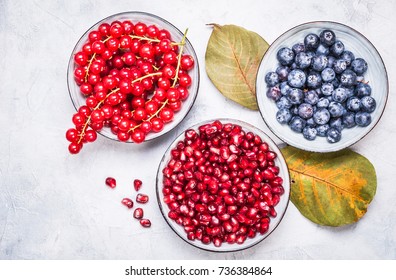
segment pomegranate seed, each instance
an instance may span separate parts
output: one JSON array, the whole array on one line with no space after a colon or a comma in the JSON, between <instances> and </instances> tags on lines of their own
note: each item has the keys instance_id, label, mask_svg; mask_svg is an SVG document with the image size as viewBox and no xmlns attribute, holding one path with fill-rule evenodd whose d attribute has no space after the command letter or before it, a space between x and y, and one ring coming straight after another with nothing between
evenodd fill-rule
<instances>
[{"instance_id":1,"label":"pomegranate seed","mask_svg":"<svg viewBox=\"0 0 396 280\"><path fill-rule=\"evenodd\" d=\"M105 182L107 186L109 186L111 188L115 188L116 186L116 180L114 178L110 177L109 177L107 178L106 178Z\"/></svg>"},{"instance_id":2,"label":"pomegranate seed","mask_svg":"<svg viewBox=\"0 0 396 280\"><path fill-rule=\"evenodd\" d=\"M149 197L147 195L143 194L137 194L136 198L136 202L143 204L147 203L149 199Z\"/></svg>"},{"instance_id":3,"label":"pomegranate seed","mask_svg":"<svg viewBox=\"0 0 396 280\"><path fill-rule=\"evenodd\" d=\"M151 227L151 221L148 219L142 219L141 218L140 223L143 227L149 228L147 227Z\"/></svg>"},{"instance_id":4,"label":"pomegranate seed","mask_svg":"<svg viewBox=\"0 0 396 280\"><path fill-rule=\"evenodd\" d=\"M139 191L142 185L142 181L138 179L135 179L134 182L133 181L135 191Z\"/></svg>"},{"instance_id":5,"label":"pomegranate seed","mask_svg":"<svg viewBox=\"0 0 396 280\"><path fill-rule=\"evenodd\" d=\"M133 217L137 219L142 219L144 214L143 211L143 209L141 208L137 208L134 210Z\"/></svg>"},{"instance_id":6,"label":"pomegranate seed","mask_svg":"<svg viewBox=\"0 0 396 280\"><path fill-rule=\"evenodd\" d=\"M123 198L121 202L121 203L130 209L133 208L134 203L133 202L131 199L127 198Z\"/></svg>"}]
</instances>

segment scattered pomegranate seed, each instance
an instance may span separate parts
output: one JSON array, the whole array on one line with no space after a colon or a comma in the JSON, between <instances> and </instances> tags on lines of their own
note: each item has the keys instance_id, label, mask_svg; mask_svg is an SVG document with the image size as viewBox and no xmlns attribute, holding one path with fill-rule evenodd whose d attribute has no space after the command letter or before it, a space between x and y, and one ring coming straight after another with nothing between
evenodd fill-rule
<instances>
[{"instance_id":1,"label":"scattered pomegranate seed","mask_svg":"<svg viewBox=\"0 0 396 280\"><path fill-rule=\"evenodd\" d=\"M132 200L128 198L123 198L125 199L122 199L121 203L130 209L133 208L134 203L133 202Z\"/></svg>"},{"instance_id":2,"label":"scattered pomegranate seed","mask_svg":"<svg viewBox=\"0 0 396 280\"><path fill-rule=\"evenodd\" d=\"M148 219L142 219L141 218L140 223L143 227L149 228L147 227L151 227L151 221Z\"/></svg>"},{"instance_id":3,"label":"scattered pomegranate seed","mask_svg":"<svg viewBox=\"0 0 396 280\"><path fill-rule=\"evenodd\" d=\"M138 179L135 179L133 183L134 185L134 189L137 191L139 191L142 185L142 181Z\"/></svg>"},{"instance_id":4,"label":"scattered pomegranate seed","mask_svg":"<svg viewBox=\"0 0 396 280\"><path fill-rule=\"evenodd\" d=\"M136 198L136 202L143 204L147 203L149 199L149 197L147 195L143 194L137 194Z\"/></svg>"},{"instance_id":5,"label":"scattered pomegranate seed","mask_svg":"<svg viewBox=\"0 0 396 280\"><path fill-rule=\"evenodd\" d=\"M138 219L142 219L144 214L143 211L143 209L141 208L137 208L135 209L133 214L134 218Z\"/></svg>"},{"instance_id":6,"label":"scattered pomegranate seed","mask_svg":"<svg viewBox=\"0 0 396 280\"><path fill-rule=\"evenodd\" d=\"M213 243L217 248L224 243L233 244L243 244L247 238L253 238L268 231L271 218L276 217L277 213L274 207L278 204L284 191L282 184L283 180L279 175L279 168L275 162L277 155L259 136L251 132L245 132L241 126L229 123L223 125L220 120L200 126L197 130L192 129L186 130L184 140L178 142L175 148L170 152L171 158L163 170L163 200L169 207L168 217L183 227L189 240L199 240L205 244Z\"/></svg>"},{"instance_id":7,"label":"scattered pomegranate seed","mask_svg":"<svg viewBox=\"0 0 396 280\"><path fill-rule=\"evenodd\" d=\"M114 178L110 177L109 177L107 178L106 178L105 182L107 186L109 186L111 188L115 188L116 186L116 180Z\"/></svg>"}]
</instances>

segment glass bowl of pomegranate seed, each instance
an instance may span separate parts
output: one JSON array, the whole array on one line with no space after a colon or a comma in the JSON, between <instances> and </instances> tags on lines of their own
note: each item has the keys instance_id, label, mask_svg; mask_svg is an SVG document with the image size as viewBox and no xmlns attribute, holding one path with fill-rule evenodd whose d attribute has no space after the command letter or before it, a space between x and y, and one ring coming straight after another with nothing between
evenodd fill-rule
<instances>
[{"instance_id":1,"label":"glass bowl of pomegranate seed","mask_svg":"<svg viewBox=\"0 0 396 280\"><path fill-rule=\"evenodd\" d=\"M334 22L322 21L316 21L299 25L285 32L272 43L263 58L259 68L256 83L257 100L262 118L273 133L289 145L305 150L316 152L331 152L340 150L350 146L361 140L365 136L375 127L384 112L389 92L389 86L386 68L379 53L371 42L360 32L346 25Z\"/></svg>"},{"instance_id":2,"label":"glass bowl of pomegranate seed","mask_svg":"<svg viewBox=\"0 0 396 280\"><path fill-rule=\"evenodd\" d=\"M134 11L116 14L101 20L86 31L79 40L73 50L68 65L67 80L70 97L77 112L73 117L74 129L66 135L73 147L69 149L71 153L78 153L83 143L92 142L96 139L96 132L110 139L125 142L139 143L156 138L168 132L180 123L189 112L197 96L199 85L199 68L198 61L194 48L186 36L187 30L183 32L166 20L155 15L143 12Z\"/></svg>"},{"instance_id":3,"label":"glass bowl of pomegranate seed","mask_svg":"<svg viewBox=\"0 0 396 280\"><path fill-rule=\"evenodd\" d=\"M228 252L246 249L259 243L272 233L282 220L289 202L290 190L290 179L287 165L280 151L274 142L264 132L249 124L238 120L228 119L222 119L203 122L191 127L178 136L169 147L162 158L157 175L157 199L163 216L170 227L178 236L188 243L201 249L217 252Z\"/></svg>"}]
</instances>

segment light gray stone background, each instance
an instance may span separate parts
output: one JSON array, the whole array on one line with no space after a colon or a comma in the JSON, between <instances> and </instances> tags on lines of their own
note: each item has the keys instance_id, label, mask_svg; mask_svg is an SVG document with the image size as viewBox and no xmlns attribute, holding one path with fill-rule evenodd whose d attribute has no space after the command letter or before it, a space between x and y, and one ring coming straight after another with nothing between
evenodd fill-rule
<instances>
[{"instance_id":1,"label":"light gray stone background","mask_svg":"<svg viewBox=\"0 0 396 280\"><path fill-rule=\"evenodd\" d=\"M396 107L394 95L396 68L396 1L376 0L296 1L231 1L219 0L191 1L183 0L161 1L124 0L110 1L42 1L0 0L0 7L0 222L0 259L396 259L396 196L395 177ZM155 176L160 159L169 144L184 129L202 120L223 117L231 117L252 123L272 135L257 112L250 111L224 98L211 83L204 70L204 58L206 46L211 30L205 23L236 24L258 33L270 43L285 31L299 24L314 20L331 20L346 24L360 31L375 45L385 61L390 80L390 96L384 115L375 129L352 149L366 156L376 168L378 179L377 193L366 215L356 224L340 228L331 228L319 226L304 218L291 203L282 223L268 239L251 249L236 253L220 254L211 253L194 248L177 237L164 221L157 206L155 192ZM132 10L150 12L166 19L182 30L189 27L189 38L196 50L201 68L201 83L198 97L190 114L176 129L161 139L142 145L122 144L99 137L96 143L85 146L78 156L68 154L64 133L71 125L71 116L75 111L70 100L66 83L66 70L71 51L83 32L99 20L112 14ZM153 225L150 229L143 229L132 217L132 213L119 203L123 197L133 194L132 179L140 177L144 183L143 191L150 195L150 202L144 208ZM118 180L118 188L112 191L104 185L104 178L111 175Z\"/></svg>"}]
</instances>

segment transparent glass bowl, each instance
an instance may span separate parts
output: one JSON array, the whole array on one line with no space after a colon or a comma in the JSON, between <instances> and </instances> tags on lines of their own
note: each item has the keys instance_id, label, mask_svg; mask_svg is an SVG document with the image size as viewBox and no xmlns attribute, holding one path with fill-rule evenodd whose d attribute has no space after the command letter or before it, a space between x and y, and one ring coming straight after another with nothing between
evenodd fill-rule
<instances>
[{"instance_id":1,"label":"transparent glass bowl","mask_svg":"<svg viewBox=\"0 0 396 280\"><path fill-rule=\"evenodd\" d=\"M79 87L74 80L74 71L75 67L74 58L75 53L81 50L83 45L88 41L88 36L90 32L98 28L101 23L110 23L117 20L121 21L128 20L132 21L132 23L142 22L148 25L154 24L161 29L165 29L169 31L171 35L171 39L176 42L180 42L183 37L183 32L169 22L162 18L155 15L143 12L131 11L112 15L101 20L88 29L79 40L72 51L69 61L67 73L67 82L70 96L73 104L76 109L85 104L86 97L81 94ZM166 123L163 130L161 132L155 133L150 132L146 137L145 141L151 140L160 137L174 128L184 119L193 105L194 102L198 93L200 78L198 59L194 49L188 38L186 38L183 53L191 55L194 59L195 63L194 68L188 72L192 79L192 83L188 90L189 90L189 95L187 99L183 101L181 110L175 113L174 118L171 123ZM111 132L110 128L104 127L99 133L107 138L118 141L117 136ZM132 142L130 139L128 142Z\"/></svg>"},{"instance_id":2,"label":"transparent glass bowl","mask_svg":"<svg viewBox=\"0 0 396 280\"><path fill-rule=\"evenodd\" d=\"M263 119L272 132L279 138L290 145L304 150L318 152L328 152L337 151L350 146L359 141L373 129L380 119L384 111L388 96L389 88L387 73L382 58L376 49L367 38L357 31L348 26L339 23L324 21L317 21L299 25L285 32L273 42L262 59L257 76L256 85L257 98L259 109ZM276 57L277 51L283 47L291 47L294 43L303 42L305 36L310 33L318 34L324 29L330 29L334 31L336 35L345 45L345 49L353 52L356 57L364 58L368 64L368 69L364 76L372 88L372 92L371 96L376 99L377 105L375 111L371 113L372 121L370 125L366 127L362 127L346 128L342 130L342 136L340 141L336 143L329 143L325 137L317 137L312 141L305 139L302 134L292 131L288 125L282 125L276 121L276 116L277 108L275 103L266 96L267 86L265 82L265 75L270 71L275 71L278 64Z\"/></svg>"},{"instance_id":3,"label":"transparent glass bowl","mask_svg":"<svg viewBox=\"0 0 396 280\"><path fill-rule=\"evenodd\" d=\"M289 202L290 194L290 178L287 165L281 152L277 146L269 136L259 129L247 123L238 120L230 119L217 119L224 124L229 123L240 125L245 132L252 132L260 137L264 142L268 143L270 150L277 153L277 157L275 160L276 165L280 168L279 176L283 178L283 187L285 192L281 196L279 204L274 207L277 212L277 216L271 219L269 226L269 230L263 235L258 234L253 238L247 238L243 244L229 244L224 242L220 247L213 246L213 243L208 244L204 244L199 240L192 241L188 239L183 227L168 217L169 208L163 200L164 196L162 192L163 184L163 175L162 171L171 158L170 151L176 147L177 143L185 138L185 131L178 136L172 143L166 151L160 163L157 173L156 184L157 199L162 214L164 218L173 231L182 239L189 244L198 248L209 251L218 252L229 252L243 250L251 247L262 241L274 231L281 221L286 211ZM198 131L198 127L204 124L211 123L216 120L208 120L188 128Z\"/></svg>"}]
</instances>

